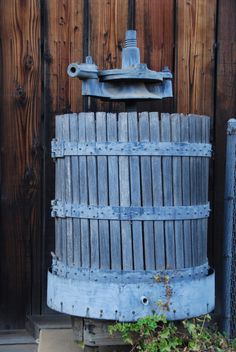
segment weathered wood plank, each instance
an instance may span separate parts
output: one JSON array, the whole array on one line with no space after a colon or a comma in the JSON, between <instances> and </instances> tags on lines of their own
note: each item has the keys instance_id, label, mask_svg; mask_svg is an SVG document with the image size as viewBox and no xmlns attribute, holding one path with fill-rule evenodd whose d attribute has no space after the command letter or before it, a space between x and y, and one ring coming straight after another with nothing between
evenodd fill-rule
<instances>
[{"instance_id":1,"label":"weathered wood plank","mask_svg":"<svg viewBox=\"0 0 236 352\"><path fill-rule=\"evenodd\" d=\"M163 189L162 174L162 170L161 157L152 157L152 174L153 196L153 206L163 206ZM156 269L159 270L165 270L165 246L164 225L164 221L154 221L154 237L155 247ZM160 127L159 116L157 112L149 112L150 124L150 141L156 143L160 142Z\"/></svg>"},{"instance_id":2,"label":"weathered wood plank","mask_svg":"<svg viewBox=\"0 0 236 352\"><path fill-rule=\"evenodd\" d=\"M218 43L217 52L216 89L215 112L215 128L214 133L215 140L214 175L214 188L213 211L212 218L213 218L209 249L211 262L213 262L217 273L216 280L216 287L218 292L222 292L222 249L224 226L222 219L222 215L224 211L224 188L225 178L226 132L226 123L228 119L236 116L236 96L235 92L236 82L236 72L235 68L236 58L236 52L235 48L236 38L236 16L232 15L236 13L236 2L233 0L224 1L218 0L218 15L217 20L218 28L217 45ZM217 312L219 313L221 309L221 295L217 295Z\"/></svg>"},{"instance_id":3,"label":"weathered wood plank","mask_svg":"<svg viewBox=\"0 0 236 352\"><path fill-rule=\"evenodd\" d=\"M114 322L112 321L102 320L84 319L84 339L83 341L86 346L114 346L115 351L117 346L124 346L125 344L119 333L110 334L109 331L109 326L111 326Z\"/></svg>"},{"instance_id":4,"label":"weathered wood plank","mask_svg":"<svg viewBox=\"0 0 236 352\"><path fill-rule=\"evenodd\" d=\"M197 183L197 171L196 158L192 157L190 157L190 197L192 206L197 204L197 191L196 187ZM198 234L197 233L197 220L191 220L192 245L193 266L196 266L198 263L198 254L197 238ZM189 141L191 142L195 142L196 140L196 121L197 117L193 115L189 115Z\"/></svg>"},{"instance_id":5,"label":"weathered wood plank","mask_svg":"<svg viewBox=\"0 0 236 352\"><path fill-rule=\"evenodd\" d=\"M108 1L104 0L90 0L88 12L89 20L89 54L92 55L94 62L102 69L112 69L121 67L121 57L122 43L124 43L125 33L128 23L128 0L112 0ZM111 111L115 109L115 111L124 111L124 104L120 103L116 103L102 102L91 97L91 102L90 109L93 111Z\"/></svg>"},{"instance_id":6,"label":"weathered wood plank","mask_svg":"<svg viewBox=\"0 0 236 352\"><path fill-rule=\"evenodd\" d=\"M111 268L121 270L122 266L121 248L121 244L120 221L110 221L110 240L111 246L110 250L111 252ZM117 206L119 205L119 181L118 174L119 176L118 167L118 156L113 156L108 158L108 171L109 193L109 204ZM118 126L117 115L108 113L107 116L107 141L117 141L117 136Z\"/></svg>"},{"instance_id":7,"label":"weathered wood plank","mask_svg":"<svg viewBox=\"0 0 236 352\"><path fill-rule=\"evenodd\" d=\"M98 197L98 205L108 205L108 177L107 160L107 156L98 156L97 159L97 175ZM109 223L107 220L99 220L99 230L100 252L100 267L103 269L110 269L110 244ZM96 138L98 142L105 141L107 140L107 124L106 113L102 112L98 112L96 115Z\"/></svg>"},{"instance_id":8,"label":"weathered wood plank","mask_svg":"<svg viewBox=\"0 0 236 352\"><path fill-rule=\"evenodd\" d=\"M189 205L191 204L190 193L190 162L189 157L183 157L182 160L182 174L183 196L183 205ZM192 265L192 246L191 225L191 221L186 219L183 223L184 239L184 251L185 267L191 267ZM181 141L184 142L189 142L189 120L188 116L184 115L181 115Z\"/></svg>"},{"instance_id":9,"label":"weathered wood plank","mask_svg":"<svg viewBox=\"0 0 236 352\"><path fill-rule=\"evenodd\" d=\"M182 182L182 178L181 157L173 157L173 205L183 205L182 198L182 190L183 186ZM183 229L183 225L182 221L175 221L174 225L175 231L175 239L176 261L176 268L184 268L184 250ZM181 133L180 114L172 114L171 117L171 126L172 142L181 142Z\"/></svg>"},{"instance_id":10,"label":"weathered wood plank","mask_svg":"<svg viewBox=\"0 0 236 352\"><path fill-rule=\"evenodd\" d=\"M43 99L42 104L43 108L42 133L44 149L43 182L44 188L43 204L44 220L45 224L43 234L44 251L43 255L43 269L42 308L43 312L48 312L46 301L47 281L47 270L51 263L51 258L50 253L54 246L54 228L52 219L50 217L50 200L54 198L54 169L50 154L50 142L54 135L55 115L64 113L84 111L83 106L84 99L79 92L81 88L81 81L76 79L72 80L67 75L66 70L68 63L76 61L82 61L83 57L84 23L84 0L65 0L61 1L53 0L48 1L39 2L41 7L41 31L43 38L41 45L42 47L43 66L42 75Z\"/></svg>"},{"instance_id":11,"label":"weathered wood plank","mask_svg":"<svg viewBox=\"0 0 236 352\"><path fill-rule=\"evenodd\" d=\"M73 219L72 225L73 227L73 262L77 267L82 265L81 264L81 242L80 223L80 219ZM80 200L79 189L79 158L76 156L72 156L71 159L71 166L72 188L72 202L76 204L79 204ZM70 116L70 138L71 142L77 142L79 137L78 114L74 114Z\"/></svg>"},{"instance_id":12,"label":"weathered wood plank","mask_svg":"<svg viewBox=\"0 0 236 352\"><path fill-rule=\"evenodd\" d=\"M196 225L197 229L195 241L196 241L196 245L198 249L197 251L198 253L198 265L200 265L204 263L203 258L203 242L207 241L206 235L203 231L203 221L204 220L200 219L196 221ZM203 176L202 173L202 162L203 158L199 157L196 157L195 161L196 167L196 184L195 186L197 194L196 197L197 204L203 204L203 196L202 181L201 181ZM203 142L202 141L202 117L201 119L198 115L195 122L196 126L196 137L195 141L199 143ZM205 181L208 185L208 179L205 179Z\"/></svg>"},{"instance_id":13,"label":"weathered wood plank","mask_svg":"<svg viewBox=\"0 0 236 352\"><path fill-rule=\"evenodd\" d=\"M129 160L130 170L130 184L131 202L131 206L141 206L141 194L140 171L140 165L138 156L131 156ZM134 266L134 270L144 270L143 244L143 240L142 225L141 221L133 221L132 224L132 232L133 248ZM138 141L139 130L138 129L138 121L137 112L128 113L128 125L129 141L136 142Z\"/></svg>"},{"instance_id":14,"label":"weathered wood plank","mask_svg":"<svg viewBox=\"0 0 236 352\"><path fill-rule=\"evenodd\" d=\"M63 220L63 226L65 222L65 232L63 231L62 235L63 239L62 244L63 242L63 262L71 266L73 263L73 256L74 252L73 247L73 220L70 218L66 218L68 219ZM71 161L71 157L65 157L64 162L64 170L62 177L64 177L65 194L64 201L67 203L72 203L72 177L71 168L72 170ZM70 141L70 122L71 114L65 114L63 120L63 140Z\"/></svg>"},{"instance_id":15,"label":"weathered wood plank","mask_svg":"<svg viewBox=\"0 0 236 352\"><path fill-rule=\"evenodd\" d=\"M140 157L141 163L141 186L142 202L142 206L152 206L153 202L152 195L152 186L151 165L151 161L150 157L142 156L144 157ZM144 241L144 247L145 265L145 269L148 270L155 269L155 259L154 232L153 225L154 227L153 221L143 221ZM144 112L139 114L139 131L140 141L149 141L150 139L149 122L149 118L148 113Z\"/></svg>"},{"instance_id":16,"label":"weathered wood plank","mask_svg":"<svg viewBox=\"0 0 236 352\"><path fill-rule=\"evenodd\" d=\"M141 62L145 62L150 69L159 71L162 70L164 66L168 66L171 71L174 72L174 29L175 21L174 0L135 0L135 28L137 31L137 35L138 47L140 48ZM172 112L174 109L174 100L171 98L160 101L151 101L139 103L138 106L139 111L151 111Z\"/></svg>"},{"instance_id":17,"label":"weathered wood plank","mask_svg":"<svg viewBox=\"0 0 236 352\"><path fill-rule=\"evenodd\" d=\"M202 204L206 204L208 201L208 197L209 173L209 169L210 161L206 158L202 158L202 186L201 184L202 190ZM202 229L203 233L202 244L202 260L203 262L207 262L208 258L207 257L208 237L207 239L208 229L208 219L202 219ZM209 143L210 135L210 118L206 116L202 118L202 142L205 143Z\"/></svg>"},{"instance_id":18,"label":"weathered wood plank","mask_svg":"<svg viewBox=\"0 0 236 352\"><path fill-rule=\"evenodd\" d=\"M62 193L64 190L64 179L63 175L64 161L63 159L56 159L55 162L55 167L56 171L55 176L55 199L57 199L61 200L62 198ZM55 219L55 253L59 260L62 260L62 219L58 218L59 219ZM63 116L56 116L56 123L55 136L57 140L62 140L63 138Z\"/></svg>"},{"instance_id":19,"label":"weathered wood plank","mask_svg":"<svg viewBox=\"0 0 236 352\"><path fill-rule=\"evenodd\" d=\"M83 44L84 18L83 14L84 6L84 0L64 0L63 2L55 0L45 1L44 16L44 24L43 28L44 34L44 53L46 80L45 82L48 95L47 102L50 102L49 106L45 106L45 109L48 114L50 108L53 114L57 111L63 112L76 111L82 111L83 103L83 97L79 93L81 90L81 80L71 80L67 74L67 67L69 63L83 60Z\"/></svg>"},{"instance_id":20,"label":"weathered wood plank","mask_svg":"<svg viewBox=\"0 0 236 352\"><path fill-rule=\"evenodd\" d=\"M40 27L40 3L36 0L28 2L18 2L11 0L0 4L0 37L1 47L0 51L1 63L0 79L1 87L0 101L1 121L0 139L1 155L1 179L0 264L1 269L0 274L1 307L0 318L0 329L19 328L24 327L26 311L40 312L41 268L41 202L42 186L41 179L41 142L40 135L41 113L41 80ZM29 301L30 292L34 294Z\"/></svg>"},{"instance_id":21,"label":"weathered wood plank","mask_svg":"<svg viewBox=\"0 0 236 352\"><path fill-rule=\"evenodd\" d=\"M130 206L130 191L129 168L129 161L128 156L119 156L119 179L120 201L120 206ZM131 226L129 221L121 221L121 229L122 251L122 258L123 270L132 270L133 266L132 239ZM128 130L127 113L120 113L118 116L118 141L128 141Z\"/></svg>"},{"instance_id":22,"label":"weathered wood plank","mask_svg":"<svg viewBox=\"0 0 236 352\"><path fill-rule=\"evenodd\" d=\"M217 4L216 0L207 1L201 0L177 0L176 5L176 22L177 26L176 37L177 48L176 51L176 66L175 93L177 105L177 112L188 113L204 114L212 116L214 112L214 88L215 42L215 25Z\"/></svg>"},{"instance_id":23,"label":"weathered wood plank","mask_svg":"<svg viewBox=\"0 0 236 352\"><path fill-rule=\"evenodd\" d=\"M97 183L98 183L97 176L98 178L97 169L97 161L95 156L87 156L87 166L88 188L88 199L89 205L97 205L98 203ZM99 244L100 240L99 239L98 220L89 220L89 224L90 230L87 234L88 238L90 235L90 243L91 265L92 268L99 268L100 264L100 248ZM86 129L86 142L92 142L96 140L95 133L95 118L94 113L87 113L85 121ZM83 187L83 183L81 186Z\"/></svg>"},{"instance_id":24,"label":"weathered wood plank","mask_svg":"<svg viewBox=\"0 0 236 352\"><path fill-rule=\"evenodd\" d=\"M163 183L163 192L164 206L173 205L173 197L172 174L172 157L162 157ZM174 225L173 221L165 221L165 233L166 255L166 269L174 269L176 264L175 251ZM161 114L161 139L163 142L167 142L171 140L171 132L170 119L170 115L166 113Z\"/></svg>"},{"instance_id":25,"label":"weathered wood plank","mask_svg":"<svg viewBox=\"0 0 236 352\"><path fill-rule=\"evenodd\" d=\"M88 235L89 233L89 223L87 219L81 219L81 261L82 267L89 267L90 263L90 239ZM80 203L86 205L88 204L88 192L87 165L87 161L85 156L81 156L79 159L79 178L80 182L79 185ZM86 142L86 113L80 113L78 117L79 129L79 139L81 143Z\"/></svg>"}]
</instances>

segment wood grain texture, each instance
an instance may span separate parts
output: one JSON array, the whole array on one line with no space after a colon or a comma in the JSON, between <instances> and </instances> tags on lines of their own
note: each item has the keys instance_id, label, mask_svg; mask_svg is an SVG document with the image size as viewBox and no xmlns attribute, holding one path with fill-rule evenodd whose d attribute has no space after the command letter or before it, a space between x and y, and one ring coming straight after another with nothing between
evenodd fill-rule
<instances>
[{"instance_id":1,"label":"wood grain texture","mask_svg":"<svg viewBox=\"0 0 236 352\"><path fill-rule=\"evenodd\" d=\"M41 160L40 122L40 100L41 96L40 81L41 64L40 55L40 13L39 2L35 0L28 2L11 0L7 2L1 1L0 6L0 29L1 51L1 94L0 98L1 124L0 134L1 152L1 210L0 233L0 329L15 328L23 327L26 312L34 311L38 313L40 308L41 236L41 176L40 172ZM31 289L34 296L32 305L31 298Z\"/></svg>"},{"instance_id":2,"label":"wood grain texture","mask_svg":"<svg viewBox=\"0 0 236 352\"><path fill-rule=\"evenodd\" d=\"M236 116L236 97L235 93L236 81L236 19L234 15L236 12L236 2L232 0L225 1L219 0L218 17L218 36L217 40L218 44L217 65L216 80L217 80L216 93L216 106L215 129L215 140L216 148L214 168L214 201L213 226L211 240L212 259L216 269L217 277L216 286L219 293L217 296L217 310L220 310L222 286L222 261L217 258L222 258L223 224L222 217L224 202L224 189L223 187L225 175L225 155L226 133L226 123L228 119Z\"/></svg>"},{"instance_id":3,"label":"wood grain texture","mask_svg":"<svg viewBox=\"0 0 236 352\"><path fill-rule=\"evenodd\" d=\"M151 70L162 70L164 66L168 66L171 71L174 72L174 18L175 14L174 9L174 0L135 0L135 28L137 31L137 44L140 49L141 58L141 62L146 63ZM172 112L174 108L172 98L161 101L151 101L147 103L142 102L138 104L139 108L139 111L161 111Z\"/></svg>"},{"instance_id":4,"label":"wood grain texture","mask_svg":"<svg viewBox=\"0 0 236 352\"><path fill-rule=\"evenodd\" d=\"M125 32L128 28L128 0L89 0L88 17L89 15L89 31L88 54L92 56L94 61L99 67L101 69L106 69L121 68L121 52L125 37ZM124 110L124 104L120 103L112 103L102 102L94 98L91 98L91 103L89 107L92 111L120 111Z\"/></svg>"},{"instance_id":5,"label":"wood grain texture","mask_svg":"<svg viewBox=\"0 0 236 352\"><path fill-rule=\"evenodd\" d=\"M175 92L175 97L177 104L177 112L186 113L206 114L213 117L214 109L214 90L215 44L216 7L216 0L177 0L176 5L176 45Z\"/></svg>"},{"instance_id":6,"label":"wood grain texture","mask_svg":"<svg viewBox=\"0 0 236 352\"><path fill-rule=\"evenodd\" d=\"M61 1L53 0L41 2L41 9L42 17L41 28L43 39L43 68L42 72L43 86L43 117L44 115L43 128L44 160L43 173L43 179L44 193L43 197L44 225L43 239L44 243L43 266L43 286L42 288L43 306L42 310L47 312L46 303L46 280L47 270L51 262L50 252L54 249L54 225L50 215L50 200L54 198L54 168L50 153L50 141L54 137L55 121L56 114L61 114L69 112L80 112L84 110L83 105L84 103L81 94L81 83L78 79L73 80L68 77L66 71L68 64L75 61L83 62L84 18L84 0L65 0Z\"/></svg>"}]
</instances>

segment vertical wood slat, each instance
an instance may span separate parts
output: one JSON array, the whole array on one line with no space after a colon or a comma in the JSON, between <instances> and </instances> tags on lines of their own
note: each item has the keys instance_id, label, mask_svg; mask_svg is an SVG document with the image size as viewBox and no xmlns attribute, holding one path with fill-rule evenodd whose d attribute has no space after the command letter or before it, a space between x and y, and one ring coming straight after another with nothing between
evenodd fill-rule
<instances>
[{"instance_id":1,"label":"vertical wood slat","mask_svg":"<svg viewBox=\"0 0 236 352\"><path fill-rule=\"evenodd\" d=\"M110 222L110 237L111 249L110 247L111 255L111 269L116 270L121 270L122 266L121 247L121 243L120 222L115 220ZM112 156L108 158L108 172L109 194L109 205L119 206L119 165L117 156ZM112 142L117 141L118 123L116 114L107 114L107 140Z\"/></svg>"},{"instance_id":2,"label":"vertical wood slat","mask_svg":"<svg viewBox=\"0 0 236 352\"><path fill-rule=\"evenodd\" d=\"M209 168L210 164L208 159L206 158L202 158L202 202L206 204L208 201L208 194L209 174ZM202 219L202 233L203 231L202 245L203 259L202 257L203 262L207 262L208 258L207 259L208 249L207 251L208 245L207 239L208 229L208 219ZM210 118L206 116L205 116L203 117L202 118L202 143L209 143L210 131Z\"/></svg>"},{"instance_id":3,"label":"vertical wood slat","mask_svg":"<svg viewBox=\"0 0 236 352\"><path fill-rule=\"evenodd\" d=\"M129 163L128 156L119 156L119 178L120 200L120 206L130 206L130 192L129 169ZM132 250L131 225L129 221L121 221L121 230L122 252L122 258L123 270L131 270L133 267L133 255ZM120 142L122 141L124 142L128 140L128 128L127 113L120 113L118 117L118 138Z\"/></svg>"},{"instance_id":4,"label":"vertical wood slat","mask_svg":"<svg viewBox=\"0 0 236 352\"><path fill-rule=\"evenodd\" d=\"M152 206L152 187L151 164L151 159L148 155L140 157L141 167L141 174L142 206ZM143 221L144 241L145 266L146 270L155 269L154 235L153 230L153 221ZM139 129L140 141L146 141L146 142L150 140L150 133L149 118L148 113L144 112L145 113L140 113L139 118Z\"/></svg>"},{"instance_id":5,"label":"vertical wood slat","mask_svg":"<svg viewBox=\"0 0 236 352\"><path fill-rule=\"evenodd\" d=\"M198 256L198 263L196 264L200 265L204 263L203 258L203 242L206 241L207 243L207 238L205 238L205 234L203 232L203 219L198 219L200 220L196 220L196 223L197 231L195 235L195 240L197 248ZM202 184L201 179L203 178L202 171L203 173L202 166L202 160L205 159L201 157L197 157L195 158L196 168L196 184L195 186L197 194L196 197L197 204L203 204L203 195ZM201 143L202 141L202 119L197 116L195 121L196 127L196 135L195 142L197 143ZM206 178L206 182L208 181Z\"/></svg>"},{"instance_id":6,"label":"vertical wood slat","mask_svg":"<svg viewBox=\"0 0 236 352\"><path fill-rule=\"evenodd\" d=\"M98 200L98 204L108 205L108 183L107 156L97 156L97 166ZM107 220L99 220L99 227L100 261L100 265L101 269L110 269L110 244L109 223ZM107 140L107 122L106 113L102 112L98 112L96 115L96 140L99 142L103 142Z\"/></svg>"},{"instance_id":7,"label":"vertical wood slat","mask_svg":"<svg viewBox=\"0 0 236 352\"><path fill-rule=\"evenodd\" d=\"M182 184L182 174L181 161L181 157L173 157L173 206L179 206L183 205L182 198L182 188L185 187L185 184ZM184 252L183 229L183 221L175 221L174 226L175 236L176 264L176 268L184 268ZM171 130L172 138L171 138L173 142L181 142L181 131L180 118L179 114L172 114L171 117Z\"/></svg>"},{"instance_id":8,"label":"vertical wood slat","mask_svg":"<svg viewBox=\"0 0 236 352\"><path fill-rule=\"evenodd\" d=\"M62 191L64 188L64 177L62 177L63 173L64 165L64 160L59 158L55 161L56 174L55 181L55 198L58 199L62 199ZM60 261L61 259L62 261L62 219L58 217L55 221L55 250L56 254ZM56 126L55 135L57 140L62 140L63 138L63 117L61 116L56 116Z\"/></svg>"},{"instance_id":9,"label":"vertical wood slat","mask_svg":"<svg viewBox=\"0 0 236 352\"><path fill-rule=\"evenodd\" d=\"M130 176L130 186L131 206L141 206L141 192L140 173L139 156L132 156L129 158ZM133 258L134 260L134 270L143 270L144 268L143 243L142 221L133 221L132 224ZM128 113L128 125L129 141L136 142L138 141L139 132L138 127L138 117L136 112Z\"/></svg>"},{"instance_id":10,"label":"vertical wood slat","mask_svg":"<svg viewBox=\"0 0 236 352\"><path fill-rule=\"evenodd\" d=\"M192 258L192 247L191 224L191 220L183 220L184 249L185 267L190 267L193 265ZM182 160L182 173L183 195L183 204L185 205L189 205L191 204L190 193L190 158L188 157L183 157ZM189 142L189 120L188 116L182 115L181 116L181 141L184 142Z\"/></svg>"},{"instance_id":11,"label":"vertical wood slat","mask_svg":"<svg viewBox=\"0 0 236 352\"><path fill-rule=\"evenodd\" d=\"M163 184L164 206L173 206L173 199L172 176L172 157L163 157L162 160ZM165 233L166 255L166 268L171 269L175 268L176 259L175 256L175 246L174 229L174 225L173 221L165 221ZM161 114L161 138L163 142L169 142L171 139L170 118L170 114Z\"/></svg>"},{"instance_id":12,"label":"vertical wood slat","mask_svg":"<svg viewBox=\"0 0 236 352\"><path fill-rule=\"evenodd\" d=\"M73 256L74 252L73 247L73 223L71 218L67 218L62 224L66 226L62 234L63 241L62 242L63 244L64 262L69 265L73 265ZM64 172L62 177L64 177L64 182L65 190L63 202L71 204L72 200L72 185L71 162L71 157L68 156L64 158ZM66 141L70 141L70 123L71 115L65 114L63 120L63 139Z\"/></svg>"},{"instance_id":13,"label":"vertical wood slat","mask_svg":"<svg viewBox=\"0 0 236 352\"><path fill-rule=\"evenodd\" d=\"M66 221L61 220L61 246L62 262L63 260L66 264L67 262L67 247L66 228ZM61 187L61 199L64 203L66 199L66 193L65 195L66 190L65 183L65 159L63 159L62 161L61 159L59 172L60 174L59 179L61 182L62 183L58 186ZM62 130L60 131L60 135L63 141L64 137L64 115L61 115L61 124Z\"/></svg>"},{"instance_id":14,"label":"vertical wood slat","mask_svg":"<svg viewBox=\"0 0 236 352\"><path fill-rule=\"evenodd\" d=\"M89 223L87 219L81 219L81 261L82 267L89 267L90 263L90 248L89 227ZM87 165L86 156L79 156L79 177L80 181L79 185L80 203L86 205L88 204L88 194ZM87 113L80 113L78 117L79 136L79 140L82 144L86 142L86 121Z\"/></svg>"},{"instance_id":15,"label":"vertical wood slat","mask_svg":"<svg viewBox=\"0 0 236 352\"><path fill-rule=\"evenodd\" d=\"M87 167L88 189L88 204L93 205L98 205L97 182L98 184L97 175L97 161L95 156L87 156ZM99 268L100 264L99 238L98 220L89 220L90 234L90 243L91 265L92 268ZM86 142L92 142L96 141L95 118L94 113L87 113L85 122L86 128Z\"/></svg>"},{"instance_id":16,"label":"vertical wood slat","mask_svg":"<svg viewBox=\"0 0 236 352\"><path fill-rule=\"evenodd\" d=\"M73 261L76 267L82 266L81 265L81 242L80 223L80 219L74 219L72 220L73 232ZM79 204L80 200L79 189L79 157L77 156L72 156L71 159L71 166L72 188L72 199L73 203L78 204ZM70 138L71 142L77 142L79 139L78 116L77 114L73 114L70 118Z\"/></svg>"},{"instance_id":17,"label":"vertical wood slat","mask_svg":"<svg viewBox=\"0 0 236 352\"><path fill-rule=\"evenodd\" d=\"M197 177L196 158L192 157L190 157L190 198L192 206L197 204L197 189L196 191ZM197 234L197 221L195 220L191 220L192 245L193 266L197 265L198 257L198 250L196 234ZM196 118L198 118L193 115L189 115L189 141L193 143L196 141Z\"/></svg>"},{"instance_id":18,"label":"vertical wood slat","mask_svg":"<svg viewBox=\"0 0 236 352\"><path fill-rule=\"evenodd\" d=\"M163 206L163 187L162 174L161 161L161 157L157 156L158 157L152 157L152 174L153 196L153 206ZM165 249L164 226L164 221L154 221L154 244L155 248L156 268L157 270L161 270L165 269ZM150 124L150 138L151 142L156 142L156 143L160 142L160 127L159 116L157 112L149 112Z\"/></svg>"}]
</instances>

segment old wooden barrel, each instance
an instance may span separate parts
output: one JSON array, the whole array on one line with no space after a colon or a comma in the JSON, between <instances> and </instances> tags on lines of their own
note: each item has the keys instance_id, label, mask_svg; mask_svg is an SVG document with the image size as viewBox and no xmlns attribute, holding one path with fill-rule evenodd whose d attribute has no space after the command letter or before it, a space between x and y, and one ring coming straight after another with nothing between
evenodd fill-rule
<instances>
[{"instance_id":1,"label":"old wooden barrel","mask_svg":"<svg viewBox=\"0 0 236 352\"><path fill-rule=\"evenodd\" d=\"M214 274L208 265L207 254L207 221L209 214L208 191L209 158L211 154L211 146L209 142L210 118L205 116L175 114L141 113L112 113L98 112L63 115L56 117L56 138L52 142L52 155L56 164L56 190L55 199L52 203L52 214L55 218L56 234L56 243L52 266L48 276L48 306L54 309L75 316L124 321L133 321L154 311L165 315L172 320L201 315L214 309Z\"/></svg>"}]
</instances>

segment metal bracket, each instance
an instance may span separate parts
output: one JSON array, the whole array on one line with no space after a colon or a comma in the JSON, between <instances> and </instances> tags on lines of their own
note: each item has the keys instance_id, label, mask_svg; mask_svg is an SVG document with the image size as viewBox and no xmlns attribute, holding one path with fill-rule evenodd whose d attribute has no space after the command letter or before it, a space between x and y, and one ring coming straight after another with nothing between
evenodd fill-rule
<instances>
[{"instance_id":1,"label":"metal bracket","mask_svg":"<svg viewBox=\"0 0 236 352\"><path fill-rule=\"evenodd\" d=\"M173 156L206 157L211 157L212 148L211 144L201 143L173 142L162 142L158 143L148 142L97 142L83 143L83 144L75 142L60 141L53 139L51 143L51 153L53 158L59 158L67 156L92 156L90 155L99 156L147 156Z\"/></svg>"},{"instance_id":2,"label":"metal bracket","mask_svg":"<svg viewBox=\"0 0 236 352\"><path fill-rule=\"evenodd\" d=\"M157 278L161 278L168 277L169 280L174 281L181 279L195 278L196 279L208 275L209 266L208 262L198 266L187 268L180 269L162 270L115 270L95 269L76 267L75 265L71 266L67 265L63 262L59 260L55 261L53 257L54 262L51 269L53 274L70 279L85 280L97 282L103 282L118 283L123 284L144 282L151 283L155 283Z\"/></svg>"},{"instance_id":3,"label":"metal bracket","mask_svg":"<svg viewBox=\"0 0 236 352\"><path fill-rule=\"evenodd\" d=\"M52 217L57 217L64 218L69 217L74 218L108 220L124 220L153 221L176 220L186 220L208 218L210 210L209 205L210 204L186 206L170 206L148 207L136 207L132 206L128 207L114 206L103 206L70 204L57 200L52 200Z\"/></svg>"},{"instance_id":4,"label":"metal bracket","mask_svg":"<svg viewBox=\"0 0 236 352\"><path fill-rule=\"evenodd\" d=\"M230 135L235 135L236 133L236 119L230 119L228 122L227 130L227 134Z\"/></svg>"}]
</instances>

